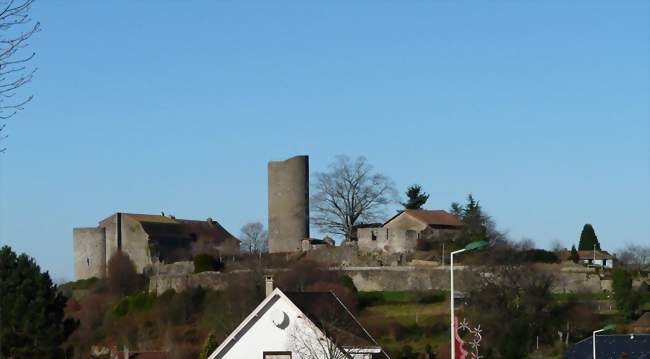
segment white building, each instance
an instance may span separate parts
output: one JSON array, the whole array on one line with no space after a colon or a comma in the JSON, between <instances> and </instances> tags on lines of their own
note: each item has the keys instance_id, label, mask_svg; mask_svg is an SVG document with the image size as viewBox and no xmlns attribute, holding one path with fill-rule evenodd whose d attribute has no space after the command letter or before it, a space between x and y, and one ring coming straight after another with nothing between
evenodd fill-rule
<instances>
[{"instance_id":1,"label":"white building","mask_svg":"<svg viewBox=\"0 0 650 359\"><path fill-rule=\"evenodd\" d=\"M587 265L594 266L609 268L613 268L614 264L614 257L606 251L596 250L579 250L578 255L581 262Z\"/></svg>"},{"instance_id":2,"label":"white building","mask_svg":"<svg viewBox=\"0 0 650 359\"><path fill-rule=\"evenodd\" d=\"M333 292L319 292L283 293L279 288L270 292L272 285L267 282L267 296L260 304L226 339L209 357L209 359L234 359L249 358L272 359L321 359L340 358L363 359L388 358L380 346L349 311Z\"/></svg>"}]
</instances>

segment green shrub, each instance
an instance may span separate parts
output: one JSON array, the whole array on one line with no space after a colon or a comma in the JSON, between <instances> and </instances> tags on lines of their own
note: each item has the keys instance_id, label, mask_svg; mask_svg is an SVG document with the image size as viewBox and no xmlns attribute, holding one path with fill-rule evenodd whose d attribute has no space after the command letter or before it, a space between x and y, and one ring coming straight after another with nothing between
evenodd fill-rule
<instances>
[{"instance_id":1,"label":"green shrub","mask_svg":"<svg viewBox=\"0 0 650 359\"><path fill-rule=\"evenodd\" d=\"M340 281L343 286L348 289L355 294L358 293L358 290L355 285L351 277L347 275L343 275L340 277Z\"/></svg>"},{"instance_id":2,"label":"green shrub","mask_svg":"<svg viewBox=\"0 0 650 359\"><path fill-rule=\"evenodd\" d=\"M224 269L224 264L220 261L212 256L206 253L202 253L195 256L193 260L194 264L194 273L199 273L207 271L218 271Z\"/></svg>"},{"instance_id":3,"label":"green shrub","mask_svg":"<svg viewBox=\"0 0 650 359\"><path fill-rule=\"evenodd\" d=\"M113 309L113 314L118 317L122 317L128 314L129 308L129 301L127 297L124 297Z\"/></svg>"},{"instance_id":4,"label":"green shrub","mask_svg":"<svg viewBox=\"0 0 650 359\"><path fill-rule=\"evenodd\" d=\"M444 302L446 299L448 294L443 291L429 291L425 292L418 292L416 302L420 304L428 304Z\"/></svg>"},{"instance_id":5,"label":"green shrub","mask_svg":"<svg viewBox=\"0 0 650 359\"><path fill-rule=\"evenodd\" d=\"M146 292L141 292L137 294L129 297L129 309L140 311L144 311L148 310L152 308L155 301L155 296Z\"/></svg>"}]
</instances>

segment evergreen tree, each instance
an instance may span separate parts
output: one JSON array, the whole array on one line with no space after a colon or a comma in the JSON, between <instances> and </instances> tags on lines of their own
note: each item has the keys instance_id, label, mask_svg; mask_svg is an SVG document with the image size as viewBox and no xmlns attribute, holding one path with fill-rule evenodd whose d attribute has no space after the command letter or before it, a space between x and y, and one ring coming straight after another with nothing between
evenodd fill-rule
<instances>
[{"instance_id":1,"label":"evergreen tree","mask_svg":"<svg viewBox=\"0 0 650 359\"><path fill-rule=\"evenodd\" d=\"M61 346L69 336L78 326L78 321L68 318L64 318L64 309L68 298L58 291L47 272L41 272L40 268L33 259L24 254L18 256L7 246L3 246L0 251L0 358L61 358L65 356Z\"/></svg>"},{"instance_id":2,"label":"evergreen tree","mask_svg":"<svg viewBox=\"0 0 650 359\"><path fill-rule=\"evenodd\" d=\"M211 331L206 339L204 343L203 348L199 356L199 359L207 359L218 346L217 338L215 332Z\"/></svg>"},{"instance_id":3,"label":"evergreen tree","mask_svg":"<svg viewBox=\"0 0 650 359\"><path fill-rule=\"evenodd\" d=\"M571 251L569 259L575 263L578 263L579 261L579 256L577 251L575 245L572 245Z\"/></svg>"},{"instance_id":4,"label":"evergreen tree","mask_svg":"<svg viewBox=\"0 0 650 359\"><path fill-rule=\"evenodd\" d=\"M422 191L421 185L415 184L408 187L406 193L408 200L404 203L400 203L407 209L421 209L423 205L428 201L429 195Z\"/></svg>"},{"instance_id":5,"label":"evergreen tree","mask_svg":"<svg viewBox=\"0 0 650 359\"><path fill-rule=\"evenodd\" d=\"M595 244L595 249L600 251L600 244L593 228L592 224L585 224L583 228L581 233L580 238L578 249L581 250L593 250Z\"/></svg>"}]
</instances>

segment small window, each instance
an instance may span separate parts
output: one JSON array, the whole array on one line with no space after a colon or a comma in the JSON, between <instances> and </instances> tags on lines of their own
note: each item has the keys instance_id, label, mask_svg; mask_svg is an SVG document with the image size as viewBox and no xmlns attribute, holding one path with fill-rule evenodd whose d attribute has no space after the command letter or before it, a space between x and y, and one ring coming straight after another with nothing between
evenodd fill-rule
<instances>
[{"instance_id":1,"label":"small window","mask_svg":"<svg viewBox=\"0 0 650 359\"><path fill-rule=\"evenodd\" d=\"M287 351L288 352L264 352L263 355L263 359L291 359L291 352Z\"/></svg>"},{"instance_id":2,"label":"small window","mask_svg":"<svg viewBox=\"0 0 650 359\"><path fill-rule=\"evenodd\" d=\"M87 258L87 266L89 266L89 258Z\"/></svg>"},{"instance_id":3,"label":"small window","mask_svg":"<svg viewBox=\"0 0 650 359\"><path fill-rule=\"evenodd\" d=\"M375 241L377 240L377 236L375 232L373 231L371 231L371 240Z\"/></svg>"}]
</instances>

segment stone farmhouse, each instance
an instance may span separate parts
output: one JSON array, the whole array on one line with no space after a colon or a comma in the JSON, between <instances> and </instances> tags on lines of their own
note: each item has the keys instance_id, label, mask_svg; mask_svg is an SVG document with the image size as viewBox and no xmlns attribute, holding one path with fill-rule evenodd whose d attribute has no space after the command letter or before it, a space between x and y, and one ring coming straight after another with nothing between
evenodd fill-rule
<instances>
[{"instance_id":1,"label":"stone farmhouse","mask_svg":"<svg viewBox=\"0 0 650 359\"><path fill-rule=\"evenodd\" d=\"M587 265L600 266L600 267L613 268L614 264L614 256L607 251L595 250L578 250L578 256L581 262Z\"/></svg>"},{"instance_id":2,"label":"stone farmhouse","mask_svg":"<svg viewBox=\"0 0 650 359\"><path fill-rule=\"evenodd\" d=\"M433 242L440 241L453 241L460 236L463 224L457 217L443 210L404 210L392 217L383 224L357 228L357 236L358 246L361 251L370 252L404 253L416 250L418 240Z\"/></svg>"},{"instance_id":3,"label":"stone farmhouse","mask_svg":"<svg viewBox=\"0 0 650 359\"><path fill-rule=\"evenodd\" d=\"M273 290L272 280L267 276L267 296L252 312L221 344L209 357L209 359L229 359L252 358L280 359L301 358L334 358L368 359L389 358L382 348L333 292L283 292L277 288Z\"/></svg>"},{"instance_id":4,"label":"stone farmhouse","mask_svg":"<svg viewBox=\"0 0 650 359\"><path fill-rule=\"evenodd\" d=\"M76 280L94 277L102 278L106 276L107 263L116 251L121 250L131 258L138 272L143 273L158 263L170 263L191 260L194 254L206 252L216 255L230 255L239 253L239 241L218 223L210 218L206 220L196 220L178 219L173 216L125 213L118 212L102 220L96 227L74 228L73 235Z\"/></svg>"}]
</instances>

